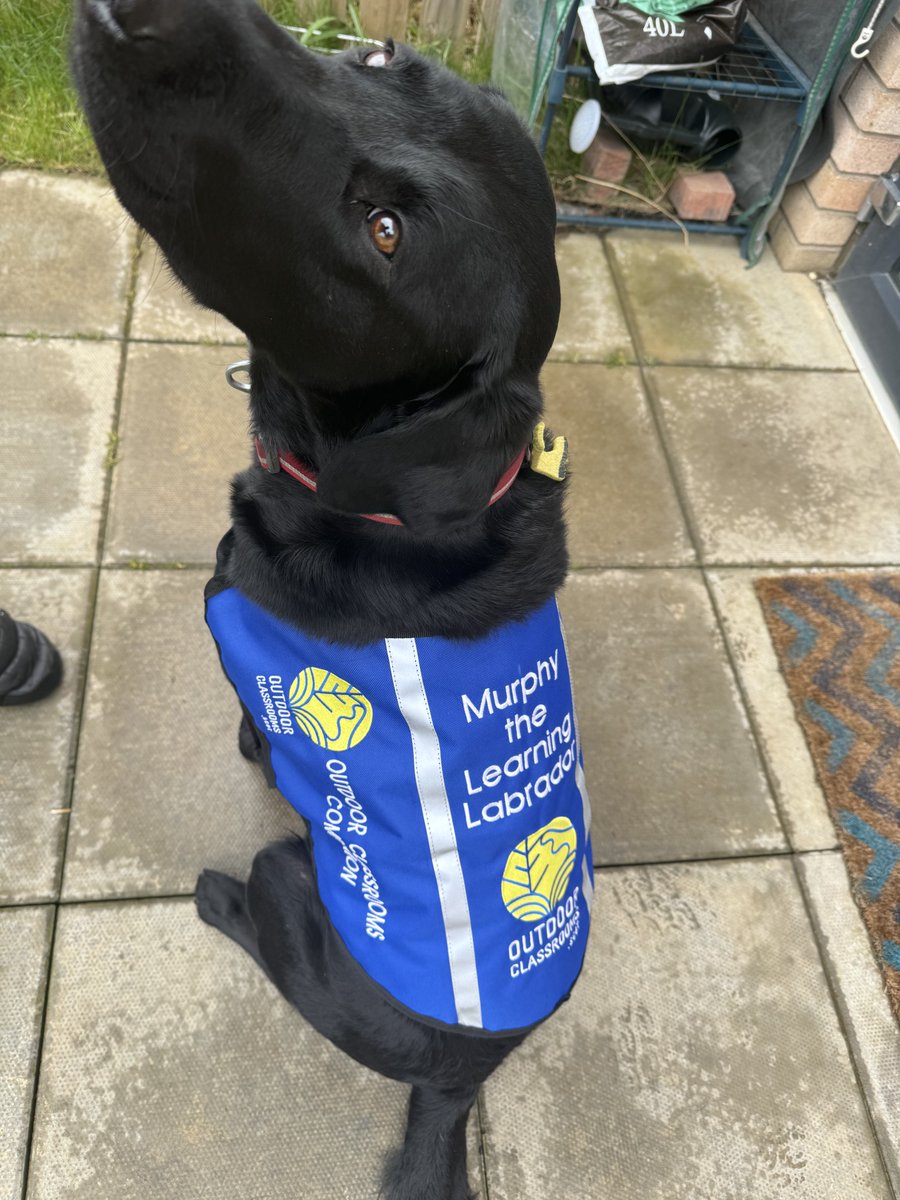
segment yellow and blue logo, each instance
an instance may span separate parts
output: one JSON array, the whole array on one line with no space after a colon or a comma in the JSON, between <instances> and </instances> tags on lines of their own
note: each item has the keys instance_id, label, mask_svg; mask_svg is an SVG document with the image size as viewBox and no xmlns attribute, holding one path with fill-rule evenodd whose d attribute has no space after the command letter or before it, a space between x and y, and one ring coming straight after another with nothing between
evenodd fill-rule
<instances>
[{"instance_id":1,"label":"yellow and blue logo","mask_svg":"<svg viewBox=\"0 0 900 1200\"><path fill-rule=\"evenodd\" d=\"M509 855L504 869L501 890L503 901L511 915L525 922L534 922L548 916L564 897L575 862L577 850L577 834L570 820L564 817L557 817L518 844Z\"/></svg>"},{"instance_id":2,"label":"yellow and blue logo","mask_svg":"<svg viewBox=\"0 0 900 1200\"><path fill-rule=\"evenodd\" d=\"M316 745L330 750L343 752L356 746L367 736L372 723L373 710L370 701L356 688L345 680L322 668L308 667L299 673L291 685L288 698L296 724Z\"/></svg>"}]
</instances>

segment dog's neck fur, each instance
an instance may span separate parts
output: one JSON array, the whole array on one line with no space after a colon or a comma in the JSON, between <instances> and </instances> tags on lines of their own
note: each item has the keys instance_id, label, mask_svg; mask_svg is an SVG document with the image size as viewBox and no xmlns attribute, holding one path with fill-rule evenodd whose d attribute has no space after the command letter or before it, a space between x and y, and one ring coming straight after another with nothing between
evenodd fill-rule
<instances>
[{"instance_id":1,"label":"dog's neck fur","mask_svg":"<svg viewBox=\"0 0 900 1200\"><path fill-rule=\"evenodd\" d=\"M542 408L537 384L529 380L469 391L465 370L455 378L459 386L416 406L416 396L387 405L373 419L355 419L334 399L290 385L263 354L254 357L251 373L251 410L254 427L318 471L318 496L299 486L283 472L271 476L256 463L235 480L232 508L236 539L230 581L264 607L310 633L336 641L363 644L389 636L482 637L503 622L527 618L561 586L567 566L562 510L564 486L524 470L496 507L488 508L490 493L509 463L526 443ZM351 513L397 512L406 528L376 525Z\"/></svg>"},{"instance_id":2,"label":"dog's neck fur","mask_svg":"<svg viewBox=\"0 0 900 1200\"><path fill-rule=\"evenodd\" d=\"M251 388L249 396L252 430L265 445L289 451L316 469L320 466L322 455L337 444L384 432L402 425L427 407L432 411L453 396L471 387L473 376L482 364L466 363L440 384L424 388L414 381L400 380L352 392L332 393L318 388L292 384L265 355L253 353L251 359Z\"/></svg>"}]
</instances>

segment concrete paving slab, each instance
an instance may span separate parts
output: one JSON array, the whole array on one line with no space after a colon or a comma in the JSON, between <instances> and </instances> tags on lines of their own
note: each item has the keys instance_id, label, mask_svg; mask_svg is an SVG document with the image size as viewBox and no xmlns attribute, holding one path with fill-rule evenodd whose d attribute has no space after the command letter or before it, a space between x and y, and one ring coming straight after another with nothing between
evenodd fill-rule
<instances>
[{"instance_id":1,"label":"concrete paving slab","mask_svg":"<svg viewBox=\"0 0 900 1200\"><path fill-rule=\"evenodd\" d=\"M214 562L216 544L229 526L230 481L234 473L249 466L251 451L245 399L225 383L224 368L241 356L235 348L132 344L129 348L110 511L104 555L105 562Z\"/></svg>"},{"instance_id":2,"label":"concrete paving slab","mask_svg":"<svg viewBox=\"0 0 900 1200\"><path fill-rule=\"evenodd\" d=\"M786 846L699 571L677 570L582 572L570 576L561 596L590 796L593 808L593 847L599 863L643 862L783 850Z\"/></svg>"},{"instance_id":3,"label":"concrete paving slab","mask_svg":"<svg viewBox=\"0 0 900 1200\"><path fill-rule=\"evenodd\" d=\"M683 565L694 561L694 556L637 368L560 364L549 364L541 378L547 401L547 419L554 431L564 433L569 438L572 472L567 499L570 556L573 567L621 564Z\"/></svg>"},{"instance_id":4,"label":"concrete paving slab","mask_svg":"<svg viewBox=\"0 0 900 1200\"><path fill-rule=\"evenodd\" d=\"M695 363L726 366L784 367L853 370L853 362L814 282L802 274L783 273L771 254L749 271L735 240L710 237L692 238L688 250L677 235L617 231L609 236L609 246L620 271L646 357L664 364Z\"/></svg>"},{"instance_id":5,"label":"concrete paving slab","mask_svg":"<svg viewBox=\"0 0 900 1200\"><path fill-rule=\"evenodd\" d=\"M60 914L37 1114L29 1200L373 1200L383 1155L401 1138L408 1089L360 1067L311 1030L243 951L198 920L190 900L67 907ZM478 1153L472 1155L473 1185L478 1186Z\"/></svg>"},{"instance_id":6,"label":"concrete paving slab","mask_svg":"<svg viewBox=\"0 0 900 1200\"><path fill-rule=\"evenodd\" d=\"M826 969L881 1147L885 1166L895 1189L900 1195L900 1126L896 1117L900 1110L900 1036L884 992L881 975L873 957L868 935L850 891L850 884L843 860L839 852L806 854L798 859L799 874L818 934Z\"/></svg>"},{"instance_id":7,"label":"concrete paving slab","mask_svg":"<svg viewBox=\"0 0 900 1200\"><path fill-rule=\"evenodd\" d=\"M751 861L615 870L599 874L586 967L569 1003L519 1049L487 1083L483 1100L490 1200L537 1200L569 1196L631 1200L885 1200L891 1197L790 863L776 858Z\"/></svg>"},{"instance_id":8,"label":"concrete paving slab","mask_svg":"<svg viewBox=\"0 0 900 1200\"><path fill-rule=\"evenodd\" d=\"M0 1132L0 1195L9 1200L18 1200L22 1192L45 990L53 912L50 906L0 910Z\"/></svg>"},{"instance_id":9,"label":"concrete paving slab","mask_svg":"<svg viewBox=\"0 0 900 1200\"><path fill-rule=\"evenodd\" d=\"M753 586L754 579L765 573L757 569L709 571L709 578L722 619L724 629L749 705L757 733L758 742L766 759L783 823L793 850L803 851L837 847L837 838L802 730L796 720L792 703Z\"/></svg>"},{"instance_id":10,"label":"concrete paving slab","mask_svg":"<svg viewBox=\"0 0 900 1200\"><path fill-rule=\"evenodd\" d=\"M162 253L152 239L145 235L141 245L131 329L131 338L176 342L205 342L247 344L244 335L222 316L195 303L169 269Z\"/></svg>"},{"instance_id":11,"label":"concrete paving slab","mask_svg":"<svg viewBox=\"0 0 900 1200\"><path fill-rule=\"evenodd\" d=\"M652 371L652 385L658 392L673 453L698 529L704 561L723 564L810 563L887 564L900 559L900 520L896 506L900 458L859 376L832 373L720 371L669 368Z\"/></svg>"},{"instance_id":12,"label":"concrete paving slab","mask_svg":"<svg viewBox=\"0 0 900 1200\"><path fill-rule=\"evenodd\" d=\"M550 360L613 362L635 361L635 353L605 254L602 240L596 234L570 233L558 237L556 252L562 295L562 304L558 332L550 356Z\"/></svg>"},{"instance_id":13,"label":"concrete paving slab","mask_svg":"<svg viewBox=\"0 0 900 1200\"><path fill-rule=\"evenodd\" d=\"M236 743L240 712L235 695L220 669L217 653L203 620L203 588L210 571L123 571L104 571L99 594L63 888L66 899L191 893L200 870L207 866L245 876L256 851L271 840L300 828L299 819L277 792L267 790L260 770L240 757Z\"/></svg>"},{"instance_id":14,"label":"concrete paving slab","mask_svg":"<svg viewBox=\"0 0 900 1200\"><path fill-rule=\"evenodd\" d=\"M62 561L91 563L95 561L106 474L107 437L112 427L121 347L117 344L61 340L34 341L0 338L0 376L7 381L0 410L0 508L4 519L0 535L0 562Z\"/></svg>"},{"instance_id":15,"label":"concrete paving slab","mask_svg":"<svg viewBox=\"0 0 900 1200\"><path fill-rule=\"evenodd\" d=\"M136 229L105 182L72 176L55 176L32 171L12 170L0 172L0 333L80 334L112 336L122 334Z\"/></svg>"},{"instance_id":16,"label":"concrete paving slab","mask_svg":"<svg viewBox=\"0 0 900 1200\"><path fill-rule=\"evenodd\" d=\"M73 749L73 734L80 694L86 629L91 587L90 570L24 570L0 569L0 604L18 619L39 626L59 648L65 665L62 686L50 697L38 703L0 709L0 904L18 904L54 899L58 894L63 841L69 800L69 767Z\"/></svg>"}]
</instances>

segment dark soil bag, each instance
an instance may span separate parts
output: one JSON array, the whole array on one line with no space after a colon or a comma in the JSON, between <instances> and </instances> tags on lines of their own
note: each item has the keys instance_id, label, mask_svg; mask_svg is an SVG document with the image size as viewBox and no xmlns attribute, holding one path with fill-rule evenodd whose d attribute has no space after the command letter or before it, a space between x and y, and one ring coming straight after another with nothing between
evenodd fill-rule
<instances>
[{"instance_id":1,"label":"dark soil bag","mask_svg":"<svg viewBox=\"0 0 900 1200\"><path fill-rule=\"evenodd\" d=\"M736 44L746 13L746 0L719 0L676 14L677 0L667 9L665 0L640 0L650 11L614 0L586 0L578 10L587 47L601 84L620 84L634 81L654 72L666 72L705 67L713 63ZM673 16L659 15L670 10Z\"/></svg>"}]
</instances>

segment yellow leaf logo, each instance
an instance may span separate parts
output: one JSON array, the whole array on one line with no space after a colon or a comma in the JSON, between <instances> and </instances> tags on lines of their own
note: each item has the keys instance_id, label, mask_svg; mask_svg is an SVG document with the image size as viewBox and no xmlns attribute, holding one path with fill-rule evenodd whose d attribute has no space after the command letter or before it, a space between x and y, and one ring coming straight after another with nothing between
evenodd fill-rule
<instances>
[{"instance_id":1,"label":"yellow leaf logo","mask_svg":"<svg viewBox=\"0 0 900 1200\"><path fill-rule=\"evenodd\" d=\"M337 751L345 751L357 745L366 737L372 722L372 705L358 689L329 671L316 667L308 667L299 674L291 685L288 699L297 725L317 746Z\"/></svg>"},{"instance_id":2,"label":"yellow leaf logo","mask_svg":"<svg viewBox=\"0 0 900 1200\"><path fill-rule=\"evenodd\" d=\"M571 822L566 817L558 817L519 843L507 858L501 885L502 898L507 909L514 917L527 922L533 922L548 916L565 895L575 861L577 849L577 835Z\"/></svg>"}]
</instances>

